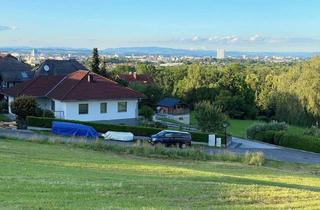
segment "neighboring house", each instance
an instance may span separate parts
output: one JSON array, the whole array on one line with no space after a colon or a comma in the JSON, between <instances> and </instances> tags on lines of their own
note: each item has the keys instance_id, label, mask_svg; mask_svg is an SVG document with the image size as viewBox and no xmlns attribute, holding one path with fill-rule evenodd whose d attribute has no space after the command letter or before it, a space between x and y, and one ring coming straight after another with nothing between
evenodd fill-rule
<instances>
[{"instance_id":1,"label":"neighboring house","mask_svg":"<svg viewBox=\"0 0 320 210\"><path fill-rule=\"evenodd\" d=\"M138 117L138 100L144 97L143 94L122 86L115 82L93 73L84 70L80 70L64 76L40 76L31 80L18 85L15 87L2 91L9 96L9 102L13 101L15 97L22 95L27 95L36 97L37 101L41 108L50 110L54 112L56 117L59 118L71 120L88 121L112 121L117 123L132 124ZM11 114L11 109L9 106L9 111Z\"/></svg>"},{"instance_id":2,"label":"neighboring house","mask_svg":"<svg viewBox=\"0 0 320 210\"><path fill-rule=\"evenodd\" d=\"M14 86L18 83L20 83L33 78L33 74L30 67L26 64L25 64L20 61L15 57L9 54L7 55L0 55L0 89L2 89L9 88Z\"/></svg>"},{"instance_id":3,"label":"neighboring house","mask_svg":"<svg viewBox=\"0 0 320 210\"><path fill-rule=\"evenodd\" d=\"M83 65L76 60L75 59L65 60L54 60L48 59L43 62L37 67L34 69L33 69L35 77L42 76L53 76L62 75L64 76L79 70L81 69L83 70L87 70Z\"/></svg>"},{"instance_id":4,"label":"neighboring house","mask_svg":"<svg viewBox=\"0 0 320 210\"><path fill-rule=\"evenodd\" d=\"M123 74L119 75L119 78L126 81L130 84L131 83L139 83L149 85L154 83L154 82L151 76L147 74L138 74L135 72L129 72L129 74Z\"/></svg>"},{"instance_id":5,"label":"neighboring house","mask_svg":"<svg viewBox=\"0 0 320 210\"><path fill-rule=\"evenodd\" d=\"M186 124L190 124L190 113L189 108L187 104L181 100L176 98L172 98L168 97L170 98L165 98L160 101L157 105L157 115L160 116L175 120Z\"/></svg>"}]
</instances>

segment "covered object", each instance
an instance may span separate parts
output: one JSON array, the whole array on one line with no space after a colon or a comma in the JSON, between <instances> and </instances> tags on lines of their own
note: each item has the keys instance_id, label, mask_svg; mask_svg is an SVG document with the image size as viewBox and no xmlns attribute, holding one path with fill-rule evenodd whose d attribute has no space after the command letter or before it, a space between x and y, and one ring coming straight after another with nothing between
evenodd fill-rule
<instances>
[{"instance_id":1,"label":"covered object","mask_svg":"<svg viewBox=\"0 0 320 210\"><path fill-rule=\"evenodd\" d=\"M79 136L84 137L97 138L98 136L98 135L97 131L93 128L92 127L80 124L65 122L52 121L52 133L57 134L55 135L70 136Z\"/></svg>"},{"instance_id":2,"label":"covered object","mask_svg":"<svg viewBox=\"0 0 320 210\"><path fill-rule=\"evenodd\" d=\"M127 132L119 132L109 131L104 134L102 134L103 137L108 140L126 141L133 141L134 139L134 137L133 133Z\"/></svg>"}]
</instances>

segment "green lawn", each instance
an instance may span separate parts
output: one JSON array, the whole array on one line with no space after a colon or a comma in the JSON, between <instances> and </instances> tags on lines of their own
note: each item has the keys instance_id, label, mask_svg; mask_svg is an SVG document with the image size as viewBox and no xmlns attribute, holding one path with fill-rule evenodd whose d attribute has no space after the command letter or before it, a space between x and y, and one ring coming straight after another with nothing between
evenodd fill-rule
<instances>
[{"instance_id":1,"label":"green lawn","mask_svg":"<svg viewBox=\"0 0 320 210\"><path fill-rule=\"evenodd\" d=\"M241 120L231 119L230 121L229 119L230 125L230 127L228 127L228 133L232 134L232 135L237 137L246 138L246 132L247 128L254 124L259 123L263 123L263 122L255 120ZM303 133L305 128L301 127L295 126L290 125L288 128L288 132L292 134L299 134Z\"/></svg>"},{"instance_id":2,"label":"green lawn","mask_svg":"<svg viewBox=\"0 0 320 210\"><path fill-rule=\"evenodd\" d=\"M247 128L256 123L259 123L259 121L253 120L241 120L231 119L230 121L229 119L230 126L228 128L228 133L232 134L234 136L242 138L246 138L246 132Z\"/></svg>"},{"instance_id":3,"label":"green lawn","mask_svg":"<svg viewBox=\"0 0 320 210\"><path fill-rule=\"evenodd\" d=\"M298 208L317 209L320 205L320 166L313 166L286 164L275 162L270 162L264 167L252 167L240 163L222 162L211 162L153 159L99 152L74 147L66 145L52 145L10 140L0 140L0 209L139 209L207 209L211 208L222 209L294 209Z\"/></svg>"},{"instance_id":4,"label":"green lawn","mask_svg":"<svg viewBox=\"0 0 320 210\"><path fill-rule=\"evenodd\" d=\"M1 114L0 115L0 121L7 121L8 119L5 115Z\"/></svg>"},{"instance_id":5,"label":"green lawn","mask_svg":"<svg viewBox=\"0 0 320 210\"><path fill-rule=\"evenodd\" d=\"M263 123L263 122L255 120L244 120L230 119L229 121L230 125L228 128L228 133L236 137L245 138L246 138L246 132L247 128L254 124L259 123ZM305 128L296 126L289 125L288 132L292 134L300 134L304 132ZM190 124L196 126L197 126L197 121L195 118L194 112L191 112L190 115Z\"/></svg>"}]
</instances>

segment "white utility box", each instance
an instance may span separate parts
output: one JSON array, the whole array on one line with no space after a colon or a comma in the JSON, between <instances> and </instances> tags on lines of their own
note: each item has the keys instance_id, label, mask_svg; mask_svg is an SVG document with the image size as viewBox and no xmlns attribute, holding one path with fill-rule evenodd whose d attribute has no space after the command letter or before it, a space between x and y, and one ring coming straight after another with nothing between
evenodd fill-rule
<instances>
[{"instance_id":1,"label":"white utility box","mask_svg":"<svg viewBox=\"0 0 320 210\"><path fill-rule=\"evenodd\" d=\"M216 145L216 138L214 134L210 134L208 138L208 146L215 147Z\"/></svg>"},{"instance_id":2,"label":"white utility box","mask_svg":"<svg viewBox=\"0 0 320 210\"><path fill-rule=\"evenodd\" d=\"M221 138L217 138L216 141L216 145L217 147L221 147Z\"/></svg>"}]
</instances>

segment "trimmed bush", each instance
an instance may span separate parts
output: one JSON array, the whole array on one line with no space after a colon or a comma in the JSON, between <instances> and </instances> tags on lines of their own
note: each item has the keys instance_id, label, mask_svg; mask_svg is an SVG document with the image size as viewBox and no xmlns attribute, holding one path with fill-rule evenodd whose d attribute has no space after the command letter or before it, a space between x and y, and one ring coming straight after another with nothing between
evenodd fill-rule
<instances>
[{"instance_id":1,"label":"trimmed bush","mask_svg":"<svg viewBox=\"0 0 320 210\"><path fill-rule=\"evenodd\" d=\"M274 131L268 130L270 131L265 131L256 133L254 137L254 139L262 141L267 143L274 144L275 144L274 140L274 136L276 132Z\"/></svg>"},{"instance_id":2,"label":"trimmed bush","mask_svg":"<svg viewBox=\"0 0 320 210\"><path fill-rule=\"evenodd\" d=\"M8 103L4 100L0 100L0 113L5 113L9 110L7 110L8 106Z\"/></svg>"},{"instance_id":3,"label":"trimmed bush","mask_svg":"<svg viewBox=\"0 0 320 210\"><path fill-rule=\"evenodd\" d=\"M44 117L51 118L55 118L54 114L51 110L43 109L38 107L36 110L35 115L37 117Z\"/></svg>"},{"instance_id":4,"label":"trimmed bush","mask_svg":"<svg viewBox=\"0 0 320 210\"><path fill-rule=\"evenodd\" d=\"M286 132L284 131L274 131L273 141L275 145L280 145L280 140L285 134L286 136Z\"/></svg>"},{"instance_id":5,"label":"trimmed bush","mask_svg":"<svg viewBox=\"0 0 320 210\"><path fill-rule=\"evenodd\" d=\"M255 138L257 140L285 147L304 150L314 152L320 153L320 138L318 137L303 135L297 135L289 134L284 131L263 131L256 133Z\"/></svg>"},{"instance_id":6,"label":"trimmed bush","mask_svg":"<svg viewBox=\"0 0 320 210\"><path fill-rule=\"evenodd\" d=\"M111 130L111 131L130 132L137 136L150 136L159 132L164 129L157 128L138 126L117 125L113 124L105 124L90 122L86 122L69 120L57 119L50 118L34 117L31 116L27 117L27 124L28 126L45 128L51 128L52 124L52 121L57 121L66 122L77 123L86 125L91 126L97 130L99 132L104 133ZM208 135L207 133L195 132L189 132L192 136L193 141L202 142L208 143ZM221 138L224 142L224 135L220 134L216 135Z\"/></svg>"},{"instance_id":7,"label":"trimmed bush","mask_svg":"<svg viewBox=\"0 0 320 210\"><path fill-rule=\"evenodd\" d=\"M320 137L320 128L317 126L312 126L312 127L305 130L304 133L305 135L314 136Z\"/></svg>"},{"instance_id":8,"label":"trimmed bush","mask_svg":"<svg viewBox=\"0 0 320 210\"><path fill-rule=\"evenodd\" d=\"M151 107L147 106L143 106L139 111L139 115L142 116L147 120L151 121L154 114L154 111Z\"/></svg>"},{"instance_id":9,"label":"trimmed bush","mask_svg":"<svg viewBox=\"0 0 320 210\"><path fill-rule=\"evenodd\" d=\"M293 148L298 149L315 152L320 153L320 138L314 137L312 136L300 135L284 134L286 135L282 135L279 140L279 145L281 146Z\"/></svg>"},{"instance_id":10,"label":"trimmed bush","mask_svg":"<svg viewBox=\"0 0 320 210\"><path fill-rule=\"evenodd\" d=\"M255 139L256 133L272 130L273 131L277 131L286 130L288 129L288 125L286 123L282 122L281 123L275 122L271 122L273 123L263 123L255 124L251 126L247 129L247 137L253 139Z\"/></svg>"}]
</instances>

